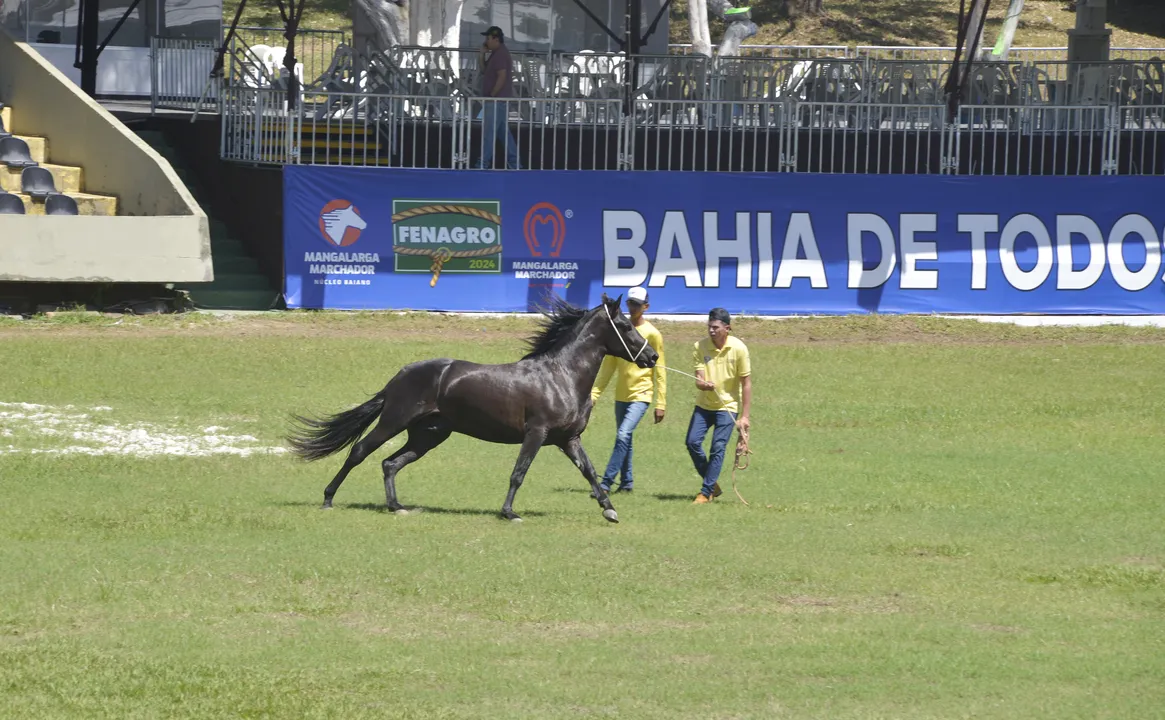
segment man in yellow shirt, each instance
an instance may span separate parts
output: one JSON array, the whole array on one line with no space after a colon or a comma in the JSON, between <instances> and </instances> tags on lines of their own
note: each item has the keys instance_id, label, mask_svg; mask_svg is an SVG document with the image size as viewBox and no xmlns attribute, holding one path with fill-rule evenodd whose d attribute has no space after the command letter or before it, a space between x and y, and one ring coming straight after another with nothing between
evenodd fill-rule
<instances>
[{"instance_id":1,"label":"man in yellow shirt","mask_svg":"<svg viewBox=\"0 0 1165 720\"><path fill-rule=\"evenodd\" d=\"M731 316L723 307L710 310L707 328L708 337L695 343L694 362L697 388L701 391L697 398L688 429L686 444L694 465L702 480L702 487L694 502L698 504L707 503L721 494L718 479L733 428L738 427L746 433L750 425L749 416L751 401L751 372L749 351L743 342L730 334ZM709 429L714 429L710 455L705 456L702 445Z\"/></svg>"},{"instance_id":2,"label":"man in yellow shirt","mask_svg":"<svg viewBox=\"0 0 1165 720\"><path fill-rule=\"evenodd\" d=\"M655 369L641 369L634 363L609 355L605 357L591 393L592 404L597 401L613 375L617 374L615 412L617 430L614 448L600 484L603 490L609 493L614 480L621 472L621 480L616 492L631 492L633 488L632 455L633 432L646 412L652 399L653 386L655 391L655 424L664 420L666 405L666 381L664 347L661 333L642 316L649 306L647 290L642 287L633 287L627 293L627 308L632 324L659 355Z\"/></svg>"}]
</instances>

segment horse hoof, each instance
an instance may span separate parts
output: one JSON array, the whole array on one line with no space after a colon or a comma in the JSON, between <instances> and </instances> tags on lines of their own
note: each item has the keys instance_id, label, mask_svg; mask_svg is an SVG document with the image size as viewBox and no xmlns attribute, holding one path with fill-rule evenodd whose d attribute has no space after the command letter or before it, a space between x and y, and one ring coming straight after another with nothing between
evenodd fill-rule
<instances>
[{"instance_id":1,"label":"horse hoof","mask_svg":"<svg viewBox=\"0 0 1165 720\"><path fill-rule=\"evenodd\" d=\"M618 523L618 519L617 512L613 509L605 509L602 514L604 518L613 523Z\"/></svg>"},{"instance_id":2,"label":"horse hoof","mask_svg":"<svg viewBox=\"0 0 1165 720\"><path fill-rule=\"evenodd\" d=\"M321 510L330 510L334 507L330 504L325 504L320 507Z\"/></svg>"},{"instance_id":3,"label":"horse hoof","mask_svg":"<svg viewBox=\"0 0 1165 720\"><path fill-rule=\"evenodd\" d=\"M395 515L401 516L409 514L409 510L403 508L399 508L393 511Z\"/></svg>"},{"instance_id":4,"label":"horse hoof","mask_svg":"<svg viewBox=\"0 0 1165 720\"><path fill-rule=\"evenodd\" d=\"M509 520L513 523L519 523L523 522L522 518L518 517L514 517Z\"/></svg>"}]
</instances>

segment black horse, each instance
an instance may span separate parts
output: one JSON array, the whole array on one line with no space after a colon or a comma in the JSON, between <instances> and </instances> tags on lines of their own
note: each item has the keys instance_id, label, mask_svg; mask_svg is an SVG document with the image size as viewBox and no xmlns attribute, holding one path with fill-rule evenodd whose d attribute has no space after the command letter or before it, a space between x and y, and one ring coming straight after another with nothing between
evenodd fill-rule
<instances>
[{"instance_id":1,"label":"black horse","mask_svg":"<svg viewBox=\"0 0 1165 720\"><path fill-rule=\"evenodd\" d=\"M489 442L521 445L501 514L505 519L521 520L511 507L529 467L541 447L554 444L566 454L588 480L607 521L619 522L608 496L600 489L595 471L579 440L589 421L592 406L590 392L605 354L635 362L640 368L653 368L659 357L620 310L621 297L611 300L603 293L602 304L588 311L553 296L539 332L528 341L530 351L516 363L487 365L446 358L419 361L403 367L381 391L360 406L320 420L294 417L302 426L287 439L295 454L306 461L326 457L352 445L344 465L324 491L324 508L331 508L334 495L351 470L387 441L407 429L407 444L382 462L388 509L404 512L396 497L395 476L404 466L420 458L456 432ZM366 437L356 442L377 417L380 421Z\"/></svg>"}]
</instances>

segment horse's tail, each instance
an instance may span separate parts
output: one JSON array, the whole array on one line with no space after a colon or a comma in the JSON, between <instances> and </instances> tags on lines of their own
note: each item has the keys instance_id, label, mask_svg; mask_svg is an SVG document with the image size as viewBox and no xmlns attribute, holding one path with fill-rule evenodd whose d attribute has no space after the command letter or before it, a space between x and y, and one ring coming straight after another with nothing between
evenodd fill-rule
<instances>
[{"instance_id":1,"label":"horse's tail","mask_svg":"<svg viewBox=\"0 0 1165 720\"><path fill-rule=\"evenodd\" d=\"M293 454L307 461L318 460L333 454L356 442L383 411L385 404L385 391L383 390L364 403L351 409L320 419L314 419L297 416L292 416L301 426L288 435L287 440L292 449Z\"/></svg>"}]
</instances>

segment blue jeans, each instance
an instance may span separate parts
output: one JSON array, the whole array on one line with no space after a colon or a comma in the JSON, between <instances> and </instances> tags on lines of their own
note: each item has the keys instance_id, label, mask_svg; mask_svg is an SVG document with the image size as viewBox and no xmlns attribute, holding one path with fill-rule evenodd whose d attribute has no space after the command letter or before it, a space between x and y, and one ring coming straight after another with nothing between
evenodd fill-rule
<instances>
[{"instance_id":1,"label":"blue jeans","mask_svg":"<svg viewBox=\"0 0 1165 720\"><path fill-rule=\"evenodd\" d=\"M601 483L602 487L608 491L617 474L622 473L620 487L626 490L633 489L632 459L633 451L633 433L636 427L647 411L649 403L643 401L629 402L615 401L615 413L617 428L615 445Z\"/></svg>"},{"instance_id":2,"label":"blue jeans","mask_svg":"<svg viewBox=\"0 0 1165 720\"><path fill-rule=\"evenodd\" d=\"M508 169L520 169L518 154L517 142L510 130L508 124L508 117L509 113L508 104L505 100L485 100L482 115L482 146L480 162L477 167L487 169L492 168L495 145L499 142L504 144Z\"/></svg>"},{"instance_id":3,"label":"blue jeans","mask_svg":"<svg viewBox=\"0 0 1165 720\"><path fill-rule=\"evenodd\" d=\"M711 411L696 406L693 411L688 430L686 444L696 470L704 482L700 493L710 498L721 470L727 446L735 426L733 414L727 411ZM702 445L710 428L714 428L710 455L705 456Z\"/></svg>"}]
</instances>

